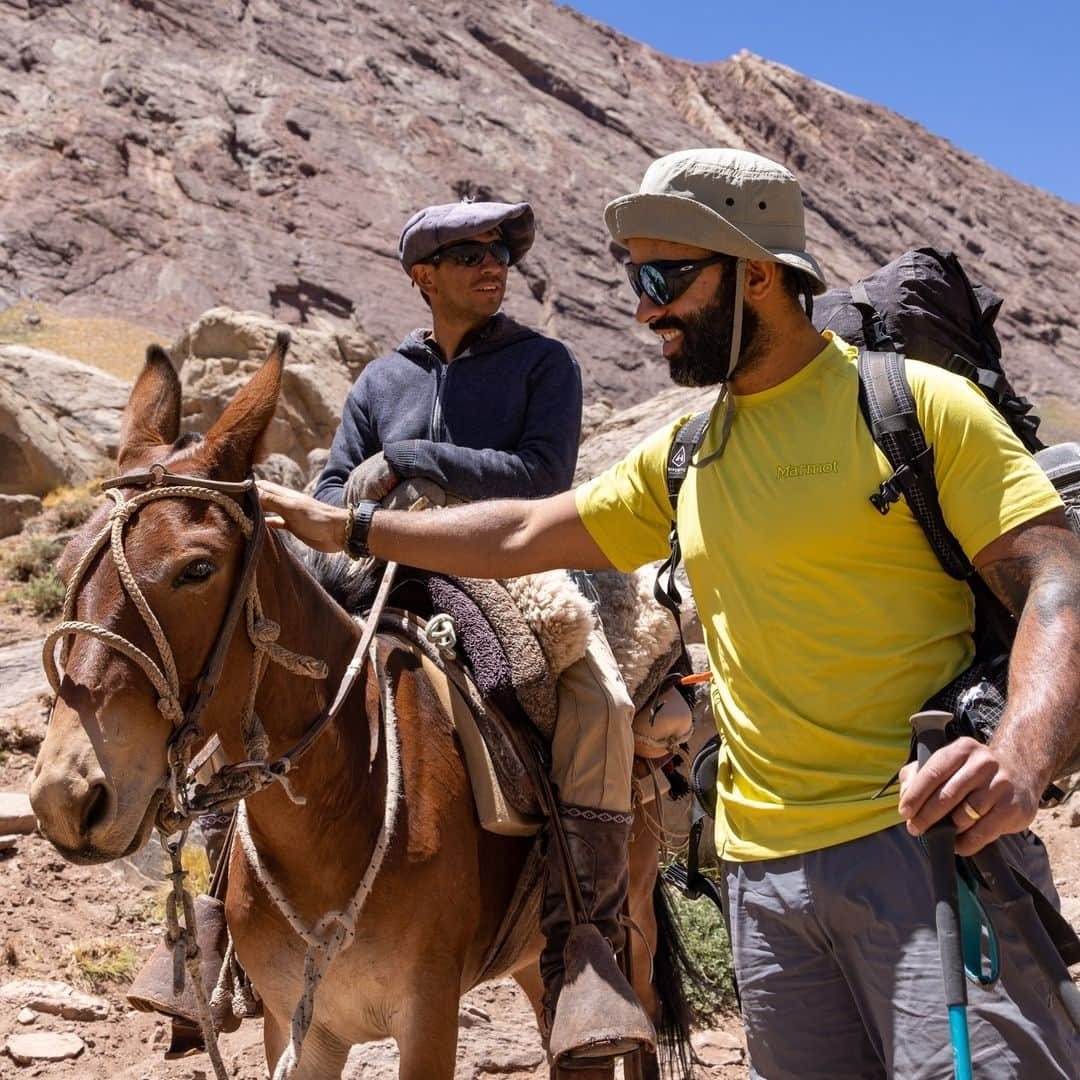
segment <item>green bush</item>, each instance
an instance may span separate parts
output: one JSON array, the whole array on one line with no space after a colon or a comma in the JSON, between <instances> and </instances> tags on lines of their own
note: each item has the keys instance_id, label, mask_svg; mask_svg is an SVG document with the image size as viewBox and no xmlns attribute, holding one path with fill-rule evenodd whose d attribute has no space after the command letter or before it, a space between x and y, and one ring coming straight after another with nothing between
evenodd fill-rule
<instances>
[{"instance_id":1,"label":"green bush","mask_svg":"<svg viewBox=\"0 0 1080 1080\"><path fill-rule=\"evenodd\" d=\"M687 999L699 1023L706 1023L721 1013L729 1013L737 1008L734 986L732 957L725 926L721 914L714 904L705 897L692 902L672 890L669 895L673 912L679 924L682 938L687 951L704 980L696 985L688 979L685 987Z\"/></svg>"},{"instance_id":2,"label":"green bush","mask_svg":"<svg viewBox=\"0 0 1080 1080\"><path fill-rule=\"evenodd\" d=\"M2 557L2 567L8 576L17 581L27 582L36 577L44 577L52 573L54 565L62 550L62 545L48 538L31 536L24 539L9 549Z\"/></svg>"},{"instance_id":3,"label":"green bush","mask_svg":"<svg viewBox=\"0 0 1080 1080\"><path fill-rule=\"evenodd\" d=\"M4 599L20 610L29 611L43 618L48 618L59 614L62 609L66 591L63 582L52 572L32 577L24 583L8 590L4 595Z\"/></svg>"}]
</instances>

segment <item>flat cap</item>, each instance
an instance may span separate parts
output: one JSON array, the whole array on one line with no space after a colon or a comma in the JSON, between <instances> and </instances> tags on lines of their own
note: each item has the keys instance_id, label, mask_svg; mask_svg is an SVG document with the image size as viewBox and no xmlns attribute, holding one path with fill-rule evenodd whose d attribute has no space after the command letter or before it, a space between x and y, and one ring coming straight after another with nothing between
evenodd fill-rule
<instances>
[{"instance_id":1,"label":"flat cap","mask_svg":"<svg viewBox=\"0 0 1080 1080\"><path fill-rule=\"evenodd\" d=\"M398 258L407 273L415 264L424 261L441 248L499 227L510 252L511 265L520 260L532 246L535 230L533 210L528 203L464 202L430 206L415 213L406 224L399 239Z\"/></svg>"}]
</instances>

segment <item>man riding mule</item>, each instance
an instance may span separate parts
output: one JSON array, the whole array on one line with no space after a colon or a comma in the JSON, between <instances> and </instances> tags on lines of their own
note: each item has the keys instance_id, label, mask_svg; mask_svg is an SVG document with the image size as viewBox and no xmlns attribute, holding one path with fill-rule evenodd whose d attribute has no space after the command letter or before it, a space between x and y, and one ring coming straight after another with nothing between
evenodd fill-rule
<instances>
[{"instance_id":1,"label":"man riding mule","mask_svg":"<svg viewBox=\"0 0 1080 1080\"><path fill-rule=\"evenodd\" d=\"M424 208L407 221L399 242L399 260L431 310L433 329L413 331L393 352L370 363L350 390L328 460L315 488L316 497L334 506L387 497L423 494L434 503L495 496L539 497L569 488L576 462L582 403L580 372L566 346L516 323L500 312L510 268L528 252L534 240L534 214L527 203L464 202ZM632 704L598 625L583 656L561 674L559 715L552 746L552 776L561 801L562 830L589 918L617 950L626 940L621 915L626 897L628 846L631 828ZM543 925L548 944L540 962L546 994L543 1028L550 1030L563 976L563 954L571 924L559 848L551 846ZM173 1014L173 1047L198 1045L195 1017L163 987L153 994L155 970L168 977L168 967L156 956L136 982L136 1002L160 1003ZM575 1042L610 1026L613 1008L602 999L585 1001L585 1012L575 1017ZM633 1049L649 1026L641 1016L614 1040L614 1048ZM228 818L202 819L203 833L213 838ZM626 982L612 969L617 1001Z\"/></svg>"},{"instance_id":2,"label":"man riding mule","mask_svg":"<svg viewBox=\"0 0 1080 1080\"><path fill-rule=\"evenodd\" d=\"M638 299L637 320L655 331L676 383L720 387L673 508L668 463L681 420L658 432L611 469L573 492L533 501L504 500L428 515L406 515L367 503L348 516L274 484L261 485L265 506L308 544L329 551L345 545L447 573L512 576L558 566L631 568L667 556L674 515L709 654L713 707L723 739L717 778L717 841L753 1076L777 1080L937 1080L951 1073L950 1040L935 933L932 870L919 838L946 817L956 826L956 854L971 856L995 841L1031 884L1055 897L1045 850L1029 829L1042 792L1080 743L1080 546L1050 481L978 389L955 374L912 360L906 366L933 460L943 517L983 579L1016 619L1007 705L989 745L962 736L902 773L899 798L878 798L880 785L906 761L912 715L972 662L972 589L945 572L906 502L883 517L868 498L891 473L860 413L857 350L815 329L806 312L824 285L822 270L807 251L800 186L784 166L742 150L704 149L671 154L650 165L638 192L613 201L605 215L612 238L629 251L628 278ZM988 900L1000 946L1000 977L972 992L971 1050L981 1077L1076 1077L1080 1038L1011 923L1008 906Z\"/></svg>"},{"instance_id":3,"label":"man riding mule","mask_svg":"<svg viewBox=\"0 0 1080 1080\"><path fill-rule=\"evenodd\" d=\"M582 398L579 367L565 346L520 325L500 312L510 268L528 252L534 240L533 211L527 203L464 202L424 208L407 221L399 241L399 260L432 311L432 330L414 330L395 351L368 364L350 391L315 497L333 506L383 500L402 482L440 502L506 497L537 498L565 490L571 485L579 441ZM618 951L626 940L621 915L626 898L628 851L631 829L632 705L599 623L590 635L585 655L559 677L559 707L551 749L551 774L558 796L561 828L588 919ZM544 1029L551 1030L564 976L563 956L572 923L562 851L551 844L542 925L547 943L540 960L545 990ZM577 1000L571 1044L557 1048L569 1055L590 1049L591 1032L608 1031L611 1049L622 1053L639 1045L649 1028L643 1017L628 1017L625 1033L610 1026L629 988L612 966L613 988Z\"/></svg>"},{"instance_id":4,"label":"man riding mule","mask_svg":"<svg viewBox=\"0 0 1080 1080\"><path fill-rule=\"evenodd\" d=\"M511 972L540 1011L536 937L507 947L506 919L529 907L517 884L535 852L533 839L497 835L480 829L458 731L428 671L442 663L439 650L425 642L421 620L397 614L373 637L328 596L295 553L265 528L250 476L257 442L273 416L280 387L284 341L203 438L179 437L180 384L164 352L152 349L125 411L118 460L121 475L107 483L110 501L69 545L59 567L69 586L63 621L47 639L46 667L58 694L32 782L31 798L44 834L70 859L95 863L134 852L155 828L177 838L201 813L244 797L230 860L226 913L236 955L262 999L267 1060L275 1079L310 1080L340 1075L351 1044L392 1036L398 1042L402 1080L450 1080L454 1069L459 995L482 980ZM629 918L644 931L632 941L634 990L656 1021L676 1022L670 927L655 897L657 845L644 830L631 850ZM228 763L210 779L194 780L189 768L217 735ZM656 1055L645 1054L638 1075L658 1076ZM611 1076L607 1066L581 1076ZM650 983L653 945L657 985Z\"/></svg>"}]
</instances>

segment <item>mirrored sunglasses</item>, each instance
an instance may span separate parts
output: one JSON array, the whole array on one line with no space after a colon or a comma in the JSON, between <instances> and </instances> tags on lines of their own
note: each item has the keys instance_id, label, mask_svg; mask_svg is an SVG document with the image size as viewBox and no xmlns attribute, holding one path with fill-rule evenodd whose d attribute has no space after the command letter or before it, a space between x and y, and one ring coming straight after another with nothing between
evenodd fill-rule
<instances>
[{"instance_id":1,"label":"mirrored sunglasses","mask_svg":"<svg viewBox=\"0 0 1080 1080\"><path fill-rule=\"evenodd\" d=\"M625 266L631 288L639 298L643 291L652 302L662 307L671 303L686 291L704 268L729 258L722 253L698 260L660 260L638 264L628 261Z\"/></svg>"},{"instance_id":2,"label":"mirrored sunglasses","mask_svg":"<svg viewBox=\"0 0 1080 1080\"><path fill-rule=\"evenodd\" d=\"M510 262L510 250L504 241L497 239L486 243L475 241L466 241L450 245L435 252L430 259L431 264L437 266L445 259L458 266L473 268L480 266L489 253L500 266L508 266Z\"/></svg>"}]
</instances>

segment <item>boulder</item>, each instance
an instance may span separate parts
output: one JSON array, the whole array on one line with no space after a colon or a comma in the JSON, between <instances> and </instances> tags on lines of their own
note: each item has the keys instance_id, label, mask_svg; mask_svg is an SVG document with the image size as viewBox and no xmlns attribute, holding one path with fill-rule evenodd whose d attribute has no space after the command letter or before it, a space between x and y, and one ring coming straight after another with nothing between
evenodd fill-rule
<instances>
[{"instance_id":1,"label":"boulder","mask_svg":"<svg viewBox=\"0 0 1080 1080\"><path fill-rule=\"evenodd\" d=\"M307 480L304 469L293 459L283 454L275 453L255 466L254 471L258 478L268 480L298 490L303 488Z\"/></svg>"},{"instance_id":2,"label":"boulder","mask_svg":"<svg viewBox=\"0 0 1080 1080\"><path fill-rule=\"evenodd\" d=\"M61 981L38 979L19 979L0 986L0 1000L22 1008L29 1008L41 1013L49 1013L73 1021L95 1021L107 1019L111 1010L107 999L83 993Z\"/></svg>"},{"instance_id":3,"label":"boulder","mask_svg":"<svg viewBox=\"0 0 1080 1080\"><path fill-rule=\"evenodd\" d=\"M38 639L0 647L0 669L5 674L0 684L0 727L2 729L6 713L28 702L35 702L50 690L42 669L42 642Z\"/></svg>"},{"instance_id":4,"label":"boulder","mask_svg":"<svg viewBox=\"0 0 1080 1080\"><path fill-rule=\"evenodd\" d=\"M21 531L26 520L41 512L42 506L41 500L36 495L22 494L15 495L5 494L0 494L0 538L13 535Z\"/></svg>"},{"instance_id":5,"label":"boulder","mask_svg":"<svg viewBox=\"0 0 1080 1080\"><path fill-rule=\"evenodd\" d=\"M374 343L360 328L341 330L323 322L313 329L291 328L292 342L285 368L277 412L263 440L263 451L288 457L307 475L311 451L329 446L339 422L346 393L361 370L377 351ZM201 315L175 343L170 352L183 386L185 429L205 432L219 418L229 400L266 359L276 334L286 325L260 313L214 308Z\"/></svg>"},{"instance_id":6,"label":"boulder","mask_svg":"<svg viewBox=\"0 0 1080 1080\"><path fill-rule=\"evenodd\" d=\"M108 459L115 456L120 428L120 419L130 388L127 383L90 366L50 352L13 345L0 345L0 494L41 495L63 484L81 485L110 471Z\"/></svg>"}]
</instances>

